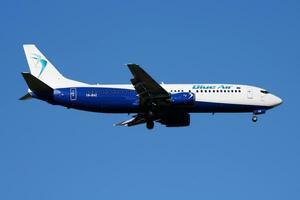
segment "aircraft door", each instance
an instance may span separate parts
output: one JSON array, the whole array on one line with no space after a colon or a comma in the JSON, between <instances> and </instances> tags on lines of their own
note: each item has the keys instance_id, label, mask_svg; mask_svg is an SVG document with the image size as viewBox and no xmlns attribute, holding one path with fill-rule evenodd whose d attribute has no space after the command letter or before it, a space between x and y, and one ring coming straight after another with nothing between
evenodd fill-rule
<instances>
[{"instance_id":1,"label":"aircraft door","mask_svg":"<svg viewBox=\"0 0 300 200\"><path fill-rule=\"evenodd\" d=\"M76 88L70 88L70 100L72 101L76 101L77 99L77 93Z\"/></svg>"},{"instance_id":2,"label":"aircraft door","mask_svg":"<svg viewBox=\"0 0 300 200\"><path fill-rule=\"evenodd\" d=\"M253 91L250 89L247 90L247 95L248 99L253 99Z\"/></svg>"},{"instance_id":3,"label":"aircraft door","mask_svg":"<svg viewBox=\"0 0 300 200\"><path fill-rule=\"evenodd\" d=\"M261 101L264 102L265 94L263 93L261 93Z\"/></svg>"}]
</instances>

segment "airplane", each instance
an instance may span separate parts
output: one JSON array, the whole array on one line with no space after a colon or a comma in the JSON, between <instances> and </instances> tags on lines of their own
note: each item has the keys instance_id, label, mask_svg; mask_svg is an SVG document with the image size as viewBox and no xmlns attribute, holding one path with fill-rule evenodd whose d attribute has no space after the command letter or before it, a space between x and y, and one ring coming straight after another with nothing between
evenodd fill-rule
<instances>
[{"instance_id":1,"label":"airplane","mask_svg":"<svg viewBox=\"0 0 300 200\"><path fill-rule=\"evenodd\" d=\"M133 114L133 118L116 124L118 126L126 126L130 127L135 125L146 124L147 129L153 129L155 121L167 127L184 127L190 125L190 113L243 113L247 112L252 113L252 122L258 121L257 115L266 113L266 111L279 105L283 102L282 99L261 88L247 85L225 84L160 84L156 81L145 71L138 64L126 64L133 76L131 80L131 84L122 84L118 85L106 84L89 84L69 79L63 76L52 64L38 49L34 44L27 44L23 46L30 71L21 73L27 84L29 89L27 94L20 98L20 100L25 100L33 98L47 102L53 105L59 105L68 108L101 113L122 113Z\"/></svg>"}]
</instances>

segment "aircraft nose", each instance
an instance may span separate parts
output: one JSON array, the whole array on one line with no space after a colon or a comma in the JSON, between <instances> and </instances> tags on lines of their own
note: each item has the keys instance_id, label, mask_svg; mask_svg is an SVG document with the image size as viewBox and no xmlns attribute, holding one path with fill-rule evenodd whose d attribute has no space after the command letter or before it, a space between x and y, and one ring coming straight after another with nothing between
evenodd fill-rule
<instances>
[{"instance_id":1,"label":"aircraft nose","mask_svg":"<svg viewBox=\"0 0 300 200\"><path fill-rule=\"evenodd\" d=\"M274 95L274 106L277 106L283 103L283 100L280 98Z\"/></svg>"}]
</instances>

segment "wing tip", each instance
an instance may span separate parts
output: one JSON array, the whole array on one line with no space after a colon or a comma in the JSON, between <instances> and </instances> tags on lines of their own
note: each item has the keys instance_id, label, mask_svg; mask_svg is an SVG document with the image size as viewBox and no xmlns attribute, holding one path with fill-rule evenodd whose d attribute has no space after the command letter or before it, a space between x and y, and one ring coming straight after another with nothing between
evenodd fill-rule
<instances>
[{"instance_id":1,"label":"wing tip","mask_svg":"<svg viewBox=\"0 0 300 200\"><path fill-rule=\"evenodd\" d=\"M29 48L36 47L35 44L29 44L31 43L27 44L23 44L23 47L24 49Z\"/></svg>"},{"instance_id":2,"label":"wing tip","mask_svg":"<svg viewBox=\"0 0 300 200\"><path fill-rule=\"evenodd\" d=\"M32 97L30 93L28 93L23 96L18 99L20 100L27 100L32 99Z\"/></svg>"},{"instance_id":3,"label":"wing tip","mask_svg":"<svg viewBox=\"0 0 300 200\"><path fill-rule=\"evenodd\" d=\"M139 65L134 63L128 63L126 64L125 65L125 66L130 67L139 67Z\"/></svg>"},{"instance_id":4,"label":"wing tip","mask_svg":"<svg viewBox=\"0 0 300 200\"><path fill-rule=\"evenodd\" d=\"M118 123L117 124L113 124L114 127L119 126L124 126L128 127L128 124Z\"/></svg>"}]
</instances>

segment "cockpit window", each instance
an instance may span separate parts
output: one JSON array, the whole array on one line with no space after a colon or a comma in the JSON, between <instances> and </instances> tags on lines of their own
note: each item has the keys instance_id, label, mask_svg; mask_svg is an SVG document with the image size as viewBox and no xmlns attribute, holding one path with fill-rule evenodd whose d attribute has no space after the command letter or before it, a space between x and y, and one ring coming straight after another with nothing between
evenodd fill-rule
<instances>
[{"instance_id":1,"label":"cockpit window","mask_svg":"<svg viewBox=\"0 0 300 200\"><path fill-rule=\"evenodd\" d=\"M269 92L265 90L261 90L261 93L268 94L269 94Z\"/></svg>"}]
</instances>

